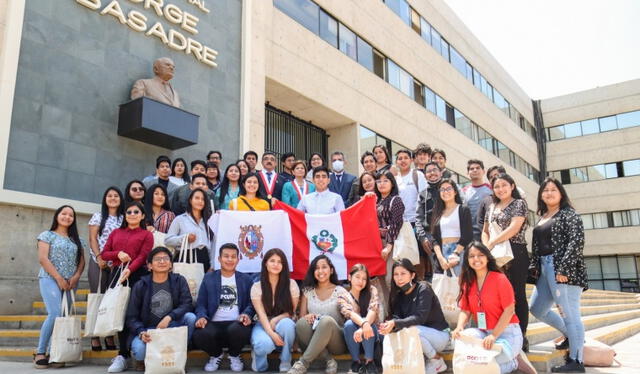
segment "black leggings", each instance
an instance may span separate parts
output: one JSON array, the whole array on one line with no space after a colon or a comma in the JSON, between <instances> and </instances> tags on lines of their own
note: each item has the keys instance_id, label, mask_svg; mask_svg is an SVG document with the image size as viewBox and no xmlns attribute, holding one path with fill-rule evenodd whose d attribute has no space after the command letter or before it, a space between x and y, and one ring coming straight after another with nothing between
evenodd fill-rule
<instances>
[{"instance_id":1,"label":"black leggings","mask_svg":"<svg viewBox=\"0 0 640 374\"><path fill-rule=\"evenodd\" d=\"M130 358L129 339L130 334L128 328L125 323L123 330L118 333L119 350L118 354L126 358ZM149 273L145 264L135 272L131 273L128 279L129 280L128 285L131 289L140 278ZM109 284L111 284L112 280L120 277L120 267L116 267L111 270L109 278ZM115 287L115 281L114 284Z\"/></svg>"},{"instance_id":2,"label":"black leggings","mask_svg":"<svg viewBox=\"0 0 640 374\"><path fill-rule=\"evenodd\" d=\"M209 321L205 327L201 329L195 329L192 337L193 343L196 347L203 350L210 356L217 357L221 355L224 347L228 347L230 356L239 356L244 346L249 345L252 328L252 325L246 326L242 325L239 321L223 321L215 322Z\"/></svg>"},{"instance_id":3,"label":"black leggings","mask_svg":"<svg viewBox=\"0 0 640 374\"><path fill-rule=\"evenodd\" d=\"M521 330L524 337L528 328L529 310L526 292L526 281L528 273L529 261L529 257L527 252L527 248L525 244L517 244L511 243L511 246L514 257L514 259L505 266L505 272L514 290L515 300L515 313L518 317Z\"/></svg>"}]
</instances>

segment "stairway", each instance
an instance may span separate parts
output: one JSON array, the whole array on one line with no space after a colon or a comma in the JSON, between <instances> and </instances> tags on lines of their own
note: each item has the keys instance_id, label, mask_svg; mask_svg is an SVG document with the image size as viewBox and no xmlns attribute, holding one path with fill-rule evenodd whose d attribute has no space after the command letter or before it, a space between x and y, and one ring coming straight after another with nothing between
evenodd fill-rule
<instances>
[{"instance_id":1,"label":"stairway","mask_svg":"<svg viewBox=\"0 0 640 374\"><path fill-rule=\"evenodd\" d=\"M582 319L585 326L586 336L611 345L640 332L640 295L610 291L589 290L582 294L581 307ZM8 315L0 316L0 360L11 361L30 361L37 345L40 327L46 316L46 310L41 300L32 303L33 315ZM530 352L528 356L533 365L541 372L549 372L551 366L559 364L563 361L564 351L554 351L552 339L561 336L556 330L530 316L530 322L527 336L530 343ZM116 354L116 351L91 352L89 338L83 339L85 347L83 364L107 365ZM76 307L78 314L85 314L88 290L82 289L76 293ZM189 352L188 366L202 366L207 358L206 353L199 351ZM342 354L339 358L341 368L348 368L350 356ZM443 354L449 365L453 353L449 351ZM526 292L529 298L534 288L529 285ZM249 362L250 356L248 350L244 356L245 362Z\"/></svg>"}]
</instances>

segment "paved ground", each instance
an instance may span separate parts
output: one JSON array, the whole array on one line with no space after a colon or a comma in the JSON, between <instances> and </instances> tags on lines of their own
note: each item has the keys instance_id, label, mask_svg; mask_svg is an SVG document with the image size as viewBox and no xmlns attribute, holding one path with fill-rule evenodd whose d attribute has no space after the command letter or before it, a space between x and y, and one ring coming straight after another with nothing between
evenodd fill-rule
<instances>
[{"instance_id":1,"label":"paved ground","mask_svg":"<svg viewBox=\"0 0 640 374\"><path fill-rule=\"evenodd\" d=\"M619 343L613 346L617 353L617 358L622 365L621 367L601 368L588 368L586 373L601 374L635 374L640 373L640 359L638 356L638 348L640 345L640 333ZM47 373L53 371L58 374L101 374L106 373L106 367L102 366L82 365L62 369L36 370L31 363L5 362L0 362L0 373L5 374L12 373ZM200 374L205 373L201 368L189 367L188 374ZM220 374L232 374L232 371L219 371ZM308 374L321 374L321 371L313 371ZM132 374L136 371L127 371ZM248 369L245 373L251 373Z\"/></svg>"}]
</instances>

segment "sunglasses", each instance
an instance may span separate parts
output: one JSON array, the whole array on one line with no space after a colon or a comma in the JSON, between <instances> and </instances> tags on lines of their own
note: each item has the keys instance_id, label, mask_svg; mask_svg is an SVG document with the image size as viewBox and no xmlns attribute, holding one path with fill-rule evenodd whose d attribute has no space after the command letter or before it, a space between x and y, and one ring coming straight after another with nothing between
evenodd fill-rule
<instances>
[{"instance_id":1,"label":"sunglasses","mask_svg":"<svg viewBox=\"0 0 640 374\"><path fill-rule=\"evenodd\" d=\"M144 192L144 188L142 187L130 187L130 190L133 192Z\"/></svg>"},{"instance_id":2,"label":"sunglasses","mask_svg":"<svg viewBox=\"0 0 640 374\"><path fill-rule=\"evenodd\" d=\"M139 210L130 210L126 211L126 214L129 215L136 215L141 213L141 211Z\"/></svg>"}]
</instances>

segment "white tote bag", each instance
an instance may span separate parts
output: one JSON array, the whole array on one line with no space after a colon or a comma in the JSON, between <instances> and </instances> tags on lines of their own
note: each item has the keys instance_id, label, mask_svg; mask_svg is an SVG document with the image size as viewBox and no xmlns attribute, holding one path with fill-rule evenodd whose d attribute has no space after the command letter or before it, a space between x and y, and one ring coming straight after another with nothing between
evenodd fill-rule
<instances>
[{"instance_id":1,"label":"white tote bag","mask_svg":"<svg viewBox=\"0 0 640 374\"><path fill-rule=\"evenodd\" d=\"M76 362L82 360L81 320L75 314L75 299L72 291L64 291L62 299L62 316L56 318L51 338L50 362ZM67 300L67 293L69 293L71 300L73 313L71 313Z\"/></svg>"},{"instance_id":2,"label":"white tote bag","mask_svg":"<svg viewBox=\"0 0 640 374\"><path fill-rule=\"evenodd\" d=\"M383 349L382 364L384 374L419 374L424 373L425 369L423 352L418 329L414 326L386 335L383 342Z\"/></svg>"},{"instance_id":3,"label":"white tote bag","mask_svg":"<svg viewBox=\"0 0 640 374\"><path fill-rule=\"evenodd\" d=\"M398 236L394 242L393 251L393 260L399 260L403 258L407 258L415 265L419 264L420 260L419 255L418 243L417 243L413 229L409 222L403 222L403 224L398 235Z\"/></svg>"},{"instance_id":4,"label":"white tote bag","mask_svg":"<svg viewBox=\"0 0 640 374\"><path fill-rule=\"evenodd\" d=\"M157 230L156 229L153 233L153 240L154 238L153 248L160 247L166 247L165 244L165 240L166 234Z\"/></svg>"},{"instance_id":5,"label":"white tote bag","mask_svg":"<svg viewBox=\"0 0 640 374\"><path fill-rule=\"evenodd\" d=\"M103 295L101 292L101 287L102 269L99 269L99 275L98 288L97 293L89 293L87 299L87 307L86 314L85 327L83 336L88 337L93 336L94 330L99 308Z\"/></svg>"},{"instance_id":6,"label":"white tote bag","mask_svg":"<svg viewBox=\"0 0 640 374\"><path fill-rule=\"evenodd\" d=\"M460 311L457 300L460 289L458 278L453 271L449 270L442 274L433 274L432 287L438 299L445 318L451 327L455 329Z\"/></svg>"},{"instance_id":7,"label":"white tote bag","mask_svg":"<svg viewBox=\"0 0 640 374\"><path fill-rule=\"evenodd\" d=\"M495 245L491 252L493 256L496 260L497 265L500 267L504 266L514 258L509 239L502 242ZM494 238L502 233L502 229L496 222L492 220L495 207L495 204L491 204L489 215L489 237Z\"/></svg>"},{"instance_id":8,"label":"white tote bag","mask_svg":"<svg viewBox=\"0 0 640 374\"><path fill-rule=\"evenodd\" d=\"M486 350L482 345L482 340L477 338L463 335L460 338L455 340L455 347L452 362L454 374L500 374L500 368L495 358L501 353L501 346L495 343L490 350Z\"/></svg>"},{"instance_id":9,"label":"white tote bag","mask_svg":"<svg viewBox=\"0 0 640 374\"><path fill-rule=\"evenodd\" d=\"M151 337L151 341L146 345L145 366L146 373L161 374L184 374L187 357L188 329L185 325L181 327L160 329L153 329L147 331Z\"/></svg>"},{"instance_id":10,"label":"white tote bag","mask_svg":"<svg viewBox=\"0 0 640 374\"><path fill-rule=\"evenodd\" d=\"M173 272L181 275L186 279L193 300L193 304L197 302L197 297L200 286L204 277L204 269L202 264L197 262L195 251L188 243L188 235L185 235L181 247L178 261L173 264Z\"/></svg>"},{"instance_id":11,"label":"white tote bag","mask_svg":"<svg viewBox=\"0 0 640 374\"><path fill-rule=\"evenodd\" d=\"M95 336L104 337L111 336L118 332L123 330L125 322L125 317L131 289L127 280L125 285L119 282L119 278L114 278L110 286L116 281L116 285L112 288L109 288L104 294L99 306L93 334ZM120 264L120 275L124 269L128 269L128 263L125 268Z\"/></svg>"}]
</instances>

